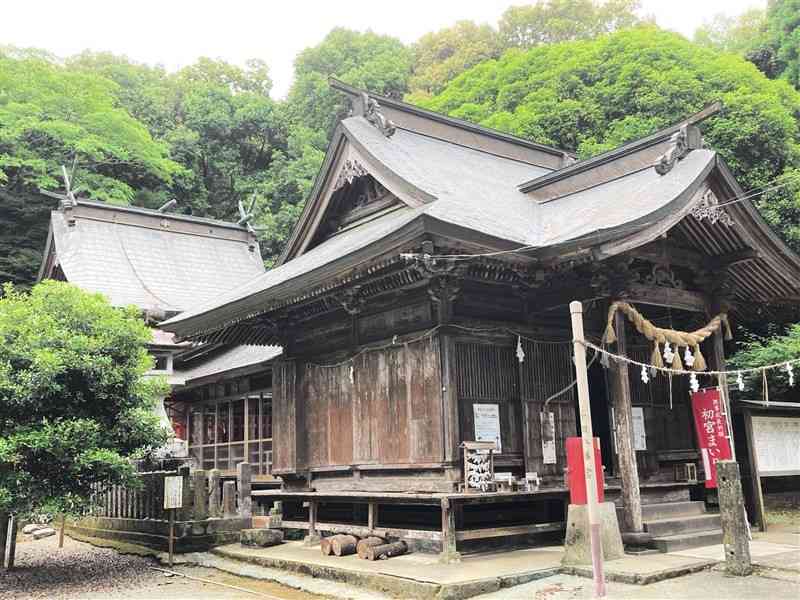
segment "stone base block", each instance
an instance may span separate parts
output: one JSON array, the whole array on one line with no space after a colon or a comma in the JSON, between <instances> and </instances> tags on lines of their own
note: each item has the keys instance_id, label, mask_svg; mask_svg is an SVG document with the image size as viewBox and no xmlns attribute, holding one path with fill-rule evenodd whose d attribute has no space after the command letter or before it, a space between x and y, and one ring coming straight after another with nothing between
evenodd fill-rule
<instances>
[{"instance_id":1,"label":"stone base block","mask_svg":"<svg viewBox=\"0 0 800 600\"><path fill-rule=\"evenodd\" d=\"M569 505L565 541L565 553L562 561L562 565L592 565L591 555L590 532L587 505ZM615 508L613 502L605 502L598 507L604 561L621 558L625 555Z\"/></svg>"},{"instance_id":2,"label":"stone base block","mask_svg":"<svg viewBox=\"0 0 800 600\"><path fill-rule=\"evenodd\" d=\"M55 535L56 534L56 530L52 528L42 528L33 532L32 536L36 540Z\"/></svg>"},{"instance_id":3,"label":"stone base block","mask_svg":"<svg viewBox=\"0 0 800 600\"><path fill-rule=\"evenodd\" d=\"M454 551L444 551L439 554L438 562L442 564L455 564L461 562L461 553Z\"/></svg>"},{"instance_id":4,"label":"stone base block","mask_svg":"<svg viewBox=\"0 0 800 600\"><path fill-rule=\"evenodd\" d=\"M312 534L304 536L303 543L306 546L314 546L320 543L322 537L318 534Z\"/></svg>"},{"instance_id":5,"label":"stone base block","mask_svg":"<svg viewBox=\"0 0 800 600\"><path fill-rule=\"evenodd\" d=\"M267 547L277 545L283 543L283 531L275 529L245 529L241 531L241 545L246 546Z\"/></svg>"}]
</instances>

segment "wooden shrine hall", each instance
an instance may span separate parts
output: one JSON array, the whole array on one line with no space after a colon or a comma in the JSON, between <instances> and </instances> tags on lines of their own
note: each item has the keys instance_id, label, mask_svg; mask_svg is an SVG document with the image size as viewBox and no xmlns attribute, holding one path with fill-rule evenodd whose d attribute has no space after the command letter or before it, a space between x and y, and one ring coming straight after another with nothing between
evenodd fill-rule
<instances>
[{"instance_id":1,"label":"wooden shrine hall","mask_svg":"<svg viewBox=\"0 0 800 600\"><path fill-rule=\"evenodd\" d=\"M377 531L451 551L478 541L502 542L564 528L566 438L579 435L568 302L583 301L588 338L600 344L610 303L624 299L657 325L691 332L721 313L737 320L797 300L800 284L800 260L768 227L743 194L721 157L704 144L697 125L720 108L714 105L666 129L590 159L578 161L570 153L385 98L333 81L331 85L351 99L352 113L338 123L311 196L276 267L208 303L197 306L161 324L182 339L229 344L281 345L284 353L273 363L273 474L282 479L282 490L256 493L261 502L282 501L283 527L321 531ZM654 377L647 383L623 363L602 361L588 353L593 430L601 440L606 492L620 506L623 532L642 532L643 505L702 499L703 487L685 476L689 463L702 473L689 404L688 377ZM614 351L647 362L653 346L616 312ZM700 347L710 369L724 364L724 339L719 331ZM491 477L469 473L472 454L491 469ZM701 386L718 384L700 373ZM493 447L489 462L479 449Z\"/></svg>"}]
</instances>

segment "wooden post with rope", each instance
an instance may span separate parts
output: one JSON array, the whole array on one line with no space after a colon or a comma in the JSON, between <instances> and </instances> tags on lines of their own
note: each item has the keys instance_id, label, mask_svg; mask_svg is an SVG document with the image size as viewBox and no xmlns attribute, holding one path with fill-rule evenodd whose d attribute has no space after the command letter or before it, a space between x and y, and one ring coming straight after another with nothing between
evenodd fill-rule
<instances>
[{"instance_id":1,"label":"wooden post with rope","mask_svg":"<svg viewBox=\"0 0 800 600\"><path fill-rule=\"evenodd\" d=\"M634 439L631 392L628 365L623 362L614 362L612 385L615 439L621 482L621 492L623 503L623 532L639 533L643 531L643 524L637 461ZM627 318L620 310L614 314L618 355L627 355L626 322Z\"/></svg>"},{"instance_id":2,"label":"wooden post with rope","mask_svg":"<svg viewBox=\"0 0 800 600\"><path fill-rule=\"evenodd\" d=\"M606 598L601 532L597 488L597 475L595 467L593 435L591 418L585 343L582 304L578 301L572 301L570 305L578 397L579 406L585 480L587 495L587 508L589 520L593 579L593 597L597 599Z\"/></svg>"}]
</instances>

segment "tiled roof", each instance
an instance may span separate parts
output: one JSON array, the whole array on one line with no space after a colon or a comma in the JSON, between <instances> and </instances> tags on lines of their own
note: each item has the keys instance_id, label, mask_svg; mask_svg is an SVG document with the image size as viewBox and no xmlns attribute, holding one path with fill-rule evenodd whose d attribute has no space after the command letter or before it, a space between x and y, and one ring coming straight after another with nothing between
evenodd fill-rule
<instances>
[{"instance_id":1,"label":"tiled roof","mask_svg":"<svg viewBox=\"0 0 800 600\"><path fill-rule=\"evenodd\" d=\"M134 305L144 310L156 313L174 313L183 311L196 304L205 302L263 273L264 267L255 239L245 228L224 222L182 216L81 201L75 206L65 206L51 213L50 249L68 281L86 290L105 294L114 305Z\"/></svg>"},{"instance_id":2,"label":"tiled roof","mask_svg":"<svg viewBox=\"0 0 800 600\"><path fill-rule=\"evenodd\" d=\"M227 372L232 370L260 364L274 359L280 355L283 350L278 346L258 346L245 345L226 348L213 356L203 361L197 360L197 364L175 369L175 375L189 385L194 381L207 377Z\"/></svg>"}]
</instances>

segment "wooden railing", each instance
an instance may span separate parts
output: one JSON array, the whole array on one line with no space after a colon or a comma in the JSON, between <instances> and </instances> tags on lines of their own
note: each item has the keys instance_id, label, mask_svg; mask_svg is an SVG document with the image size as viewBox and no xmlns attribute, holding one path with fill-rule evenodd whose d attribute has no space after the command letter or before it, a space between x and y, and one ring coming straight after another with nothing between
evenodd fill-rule
<instances>
[{"instance_id":1,"label":"wooden railing","mask_svg":"<svg viewBox=\"0 0 800 600\"><path fill-rule=\"evenodd\" d=\"M117 518L167 520L169 514L163 509L165 476L183 476L183 506L176 515L177 520L203 520L210 517L248 517L252 515L251 492L251 472L249 463L242 463L238 466L236 482L230 481L223 486L219 470L204 471L198 470L190 472L188 466L175 471L157 471L136 473L141 485L128 487L123 485L104 486L96 484L87 516Z\"/></svg>"}]
</instances>

